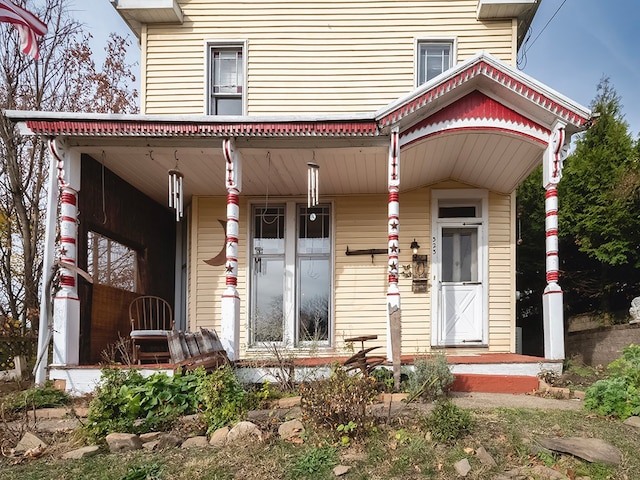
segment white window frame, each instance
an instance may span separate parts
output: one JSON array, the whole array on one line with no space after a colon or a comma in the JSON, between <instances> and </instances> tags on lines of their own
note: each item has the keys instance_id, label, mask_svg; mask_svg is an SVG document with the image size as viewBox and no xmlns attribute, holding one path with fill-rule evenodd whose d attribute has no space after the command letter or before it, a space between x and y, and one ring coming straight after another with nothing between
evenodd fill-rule
<instances>
[{"instance_id":1,"label":"white window frame","mask_svg":"<svg viewBox=\"0 0 640 480\"><path fill-rule=\"evenodd\" d=\"M419 82L421 66L420 57L420 46L424 44L448 44L451 46L450 55L450 66L442 72L446 71L456 65L457 51L457 41L455 38L437 37L430 38L430 37L416 38L414 50L415 54L414 67L414 71L415 87L428 83L433 79L427 80L421 84Z\"/></svg>"},{"instance_id":2,"label":"white window frame","mask_svg":"<svg viewBox=\"0 0 640 480\"><path fill-rule=\"evenodd\" d=\"M298 341L297 336L298 320L297 316L299 285L297 266L298 256L296 246L298 231L298 205L306 204L307 198L292 199L269 198L269 205L285 205L285 274L284 303L283 310L285 317L285 324L283 330L283 342L273 342L283 348L305 350L310 348L331 349L335 343L335 306L334 283L335 261L335 206L332 200L323 201L320 205L328 205L330 210L329 293L329 312L327 340L318 342L306 341ZM248 236L246 262L247 282L245 310L247 312L245 330L247 334L247 349L251 351L264 351L269 349L270 344L263 342L253 342L251 335L252 297L252 253L250 249L253 239L253 214L254 208L266 205L263 198L248 201L247 210L247 228Z\"/></svg>"},{"instance_id":3,"label":"white window frame","mask_svg":"<svg viewBox=\"0 0 640 480\"><path fill-rule=\"evenodd\" d=\"M207 40L205 44L204 52L206 61L205 76L205 101L204 103L205 107L204 114L207 115L217 116L218 114L213 112L213 104L212 99L213 95L212 88L213 90L212 65L213 61L211 51L217 49L240 49L242 53L243 75L243 81L241 97L242 112L242 116L246 115L247 103L247 49L248 44L246 40Z\"/></svg>"}]
</instances>

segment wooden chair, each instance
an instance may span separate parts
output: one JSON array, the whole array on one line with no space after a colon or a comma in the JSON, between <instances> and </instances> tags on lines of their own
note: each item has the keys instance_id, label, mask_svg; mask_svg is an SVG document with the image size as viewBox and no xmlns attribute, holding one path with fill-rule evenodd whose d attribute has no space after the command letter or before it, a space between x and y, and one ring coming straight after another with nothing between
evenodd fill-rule
<instances>
[{"instance_id":1,"label":"wooden chair","mask_svg":"<svg viewBox=\"0 0 640 480\"><path fill-rule=\"evenodd\" d=\"M146 295L137 297L129 304L129 315L131 323L131 331L130 336L133 346L133 362L140 364L145 360L150 360L156 363L168 362L170 358L167 336L174 328L174 321L171 307L167 301L159 297Z\"/></svg>"}]
</instances>

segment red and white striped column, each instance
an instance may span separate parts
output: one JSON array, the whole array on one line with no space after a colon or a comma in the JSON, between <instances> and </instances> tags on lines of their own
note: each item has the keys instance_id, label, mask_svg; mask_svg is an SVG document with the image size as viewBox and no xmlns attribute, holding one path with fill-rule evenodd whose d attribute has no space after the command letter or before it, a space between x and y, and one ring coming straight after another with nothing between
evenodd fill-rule
<instances>
[{"instance_id":1,"label":"red and white striped column","mask_svg":"<svg viewBox=\"0 0 640 480\"><path fill-rule=\"evenodd\" d=\"M565 124L557 123L552 130L548 147L544 154L543 169L543 185L545 189L546 272L547 285L543 294L543 318L545 358L554 360L565 359L564 339L563 293L559 283L558 224L558 195L557 186L562 176L562 168L568 145L565 135Z\"/></svg>"},{"instance_id":2,"label":"red and white striped column","mask_svg":"<svg viewBox=\"0 0 640 480\"><path fill-rule=\"evenodd\" d=\"M231 361L237 360L239 356L240 300L237 289L238 262L239 208L239 194L241 190L241 158L235 148L235 142L231 139L224 139L223 144L223 149L226 165L226 172L225 183L227 191L226 257L225 267L226 287L222 297L221 308L221 341Z\"/></svg>"},{"instance_id":3,"label":"red and white striped column","mask_svg":"<svg viewBox=\"0 0 640 480\"><path fill-rule=\"evenodd\" d=\"M399 255L399 195L400 173L400 159L399 134L397 128L391 132L388 161L388 263L387 318L387 357L388 361L393 361L393 345L399 348L400 338L393 338L394 331L399 334L399 329L392 328L392 320L394 316L399 322L401 303L400 291L398 287ZM400 352L395 352L398 358Z\"/></svg>"},{"instance_id":4,"label":"red and white striped column","mask_svg":"<svg viewBox=\"0 0 640 480\"><path fill-rule=\"evenodd\" d=\"M77 275L75 271L77 264L77 208L78 192L80 188L80 154L67 148L65 144L58 140L50 140L49 145L50 151L56 163L56 169L60 191L60 214L59 218L60 238L60 245L58 253L60 268L60 288L54 299L53 365L77 365L79 361L80 307L77 289Z\"/></svg>"}]
</instances>

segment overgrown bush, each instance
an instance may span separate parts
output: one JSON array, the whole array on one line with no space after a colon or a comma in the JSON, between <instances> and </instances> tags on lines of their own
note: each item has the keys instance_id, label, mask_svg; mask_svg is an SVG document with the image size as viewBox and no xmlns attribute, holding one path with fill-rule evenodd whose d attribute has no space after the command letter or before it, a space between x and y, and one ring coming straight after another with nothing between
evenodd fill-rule
<instances>
[{"instance_id":1,"label":"overgrown bush","mask_svg":"<svg viewBox=\"0 0 640 480\"><path fill-rule=\"evenodd\" d=\"M444 354L434 354L423 358L419 358L414 361L414 369L408 372L407 377L407 387L410 397L419 398L424 401L432 401L438 399L447 395L454 381L454 376L451 372Z\"/></svg>"},{"instance_id":2,"label":"overgrown bush","mask_svg":"<svg viewBox=\"0 0 640 480\"><path fill-rule=\"evenodd\" d=\"M204 419L208 428L208 434L219 428L239 420L242 415L246 412L247 406L248 396L229 365L224 365L219 368L210 374L206 375L198 388L198 395L202 402Z\"/></svg>"},{"instance_id":3,"label":"overgrown bush","mask_svg":"<svg viewBox=\"0 0 640 480\"><path fill-rule=\"evenodd\" d=\"M365 377L360 374L349 374L341 365L335 365L329 378L306 383L300 385L302 411L318 426L325 426L337 433L342 433L337 429L341 426L350 425L349 432L350 436L356 436L364 434L372 424L372 418L369 406L372 404L377 394L375 380L370 377Z\"/></svg>"},{"instance_id":4,"label":"overgrown bush","mask_svg":"<svg viewBox=\"0 0 640 480\"><path fill-rule=\"evenodd\" d=\"M70 403L70 397L66 392L56 389L49 383L42 387L35 387L22 391L9 394L5 396L2 402L2 408L5 413L12 414L24 410L43 408L58 407Z\"/></svg>"},{"instance_id":5,"label":"overgrown bush","mask_svg":"<svg viewBox=\"0 0 640 480\"><path fill-rule=\"evenodd\" d=\"M425 422L425 426L431 433L432 438L438 442L445 443L451 443L469 433L473 425L473 420L470 412L457 406L449 400L445 399L437 402L431 413L427 418Z\"/></svg>"},{"instance_id":6,"label":"overgrown bush","mask_svg":"<svg viewBox=\"0 0 640 480\"><path fill-rule=\"evenodd\" d=\"M85 427L90 438L98 439L112 432L121 432L140 433L160 429L169 425L179 416L196 412L201 400L198 396L198 388L205 376L203 369L183 374L177 373L170 377L163 373L157 373L145 378L136 370L107 368L102 370L102 377L94 398L90 403L87 423Z\"/></svg>"},{"instance_id":7,"label":"overgrown bush","mask_svg":"<svg viewBox=\"0 0 640 480\"><path fill-rule=\"evenodd\" d=\"M599 380L585 391L585 408L602 415L612 415L625 419L631 416L640 414L640 346L632 344L623 349L622 356L609 364L607 368L611 378Z\"/></svg>"}]
</instances>

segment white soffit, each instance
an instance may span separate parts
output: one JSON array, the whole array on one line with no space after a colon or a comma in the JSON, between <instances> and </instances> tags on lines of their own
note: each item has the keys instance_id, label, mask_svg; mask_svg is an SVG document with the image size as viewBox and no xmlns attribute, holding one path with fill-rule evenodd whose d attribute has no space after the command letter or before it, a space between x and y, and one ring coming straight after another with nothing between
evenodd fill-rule
<instances>
[{"instance_id":1,"label":"white soffit","mask_svg":"<svg viewBox=\"0 0 640 480\"><path fill-rule=\"evenodd\" d=\"M178 0L111 0L112 4L121 15L127 20L133 20L140 23L150 24L151 23L183 23L183 13L177 1Z\"/></svg>"},{"instance_id":2,"label":"white soffit","mask_svg":"<svg viewBox=\"0 0 640 480\"><path fill-rule=\"evenodd\" d=\"M480 20L492 20L510 18L517 18L522 16L528 12L533 6L536 10L541 0L520 0L516 1L510 0L478 0L477 17Z\"/></svg>"}]
</instances>

